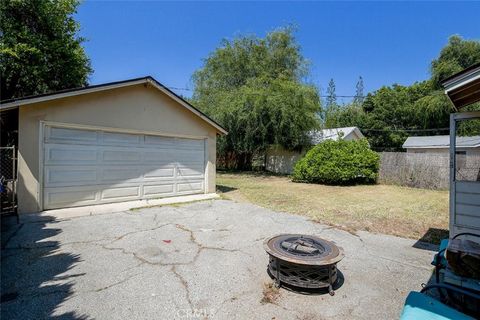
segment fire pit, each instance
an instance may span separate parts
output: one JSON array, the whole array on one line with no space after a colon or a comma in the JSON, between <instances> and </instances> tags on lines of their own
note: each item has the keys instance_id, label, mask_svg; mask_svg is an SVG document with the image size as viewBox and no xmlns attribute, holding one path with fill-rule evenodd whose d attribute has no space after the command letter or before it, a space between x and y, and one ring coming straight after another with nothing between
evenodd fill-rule
<instances>
[{"instance_id":1,"label":"fire pit","mask_svg":"<svg viewBox=\"0 0 480 320\"><path fill-rule=\"evenodd\" d=\"M296 234L284 234L272 237L264 242L264 247L269 256L268 272L275 279L276 285L286 284L296 288L314 289L327 288L330 295L334 295L333 285L337 279L337 271L336 264L344 257L343 249L337 246L333 243L315 236Z\"/></svg>"}]
</instances>

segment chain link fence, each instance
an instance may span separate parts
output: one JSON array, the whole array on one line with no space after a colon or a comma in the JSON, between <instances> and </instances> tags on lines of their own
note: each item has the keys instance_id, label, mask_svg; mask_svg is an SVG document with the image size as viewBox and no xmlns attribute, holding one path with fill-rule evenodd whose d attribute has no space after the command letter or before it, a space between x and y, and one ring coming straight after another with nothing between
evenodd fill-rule
<instances>
[{"instance_id":1,"label":"chain link fence","mask_svg":"<svg viewBox=\"0 0 480 320\"><path fill-rule=\"evenodd\" d=\"M16 152L15 147L0 147L0 186L1 190L0 195L0 213L16 213L16 183L17 177L16 162Z\"/></svg>"}]
</instances>

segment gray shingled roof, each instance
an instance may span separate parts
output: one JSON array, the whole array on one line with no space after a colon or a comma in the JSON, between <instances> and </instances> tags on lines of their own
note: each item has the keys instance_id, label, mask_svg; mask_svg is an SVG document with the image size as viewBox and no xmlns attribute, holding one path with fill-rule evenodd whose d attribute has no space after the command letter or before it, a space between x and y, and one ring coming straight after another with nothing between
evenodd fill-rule
<instances>
[{"instance_id":1,"label":"gray shingled roof","mask_svg":"<svg viewBox=\"0 0 480 320\"><path fill-rule=\"evenodd\" d=\"M450 135L440 135L438 136L420 136L408 137L402 147L407 149L410 148L449 148L450 140ZM473 148L480 147L480 136L471 136L467 137L457 137L456 144L457 147L469 148Z\"/></svg>"}]
</instances>

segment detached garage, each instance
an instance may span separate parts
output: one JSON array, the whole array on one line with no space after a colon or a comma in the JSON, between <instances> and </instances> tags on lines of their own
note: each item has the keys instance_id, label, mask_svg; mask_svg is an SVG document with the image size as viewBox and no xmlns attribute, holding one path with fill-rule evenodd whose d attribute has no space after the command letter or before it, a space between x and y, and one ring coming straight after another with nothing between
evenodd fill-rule
<instances>
[{"instance_id":1,"label":"detached garage","mask_svg":"<svg viewBox=\"0 0 480 320\"><path fill-rule=\"evenodd\" d=\"M33 212L50 209L205 193L215 193L216 135L227 133L221 126L152 78L142 78L93 86L2 102L1 113L12 112L18 113L18 169L17 194L19 212Z\"/></svg>"}]
</instances>

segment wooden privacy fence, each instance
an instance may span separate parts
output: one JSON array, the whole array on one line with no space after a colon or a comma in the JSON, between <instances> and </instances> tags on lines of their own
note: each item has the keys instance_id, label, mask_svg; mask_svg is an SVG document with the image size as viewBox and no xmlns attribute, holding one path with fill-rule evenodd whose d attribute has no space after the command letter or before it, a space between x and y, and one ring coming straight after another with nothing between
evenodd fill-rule
<instances>
[{"instance_id":1,"label":"wooden privacy fence","mask_svg":"<svg viewBox=\"0 0 480 320\"><path fill-rule=\"evenodd\" d=\"M388 184L394 184L412 187L434 189L448 189L449 185L449 153L416 153L394 152L382 152L378 182ZM474 181L480 181L480 154L457 154L457 163L456 174L457 180Z\"/></svg>"}]
</instances>

